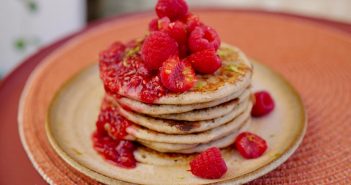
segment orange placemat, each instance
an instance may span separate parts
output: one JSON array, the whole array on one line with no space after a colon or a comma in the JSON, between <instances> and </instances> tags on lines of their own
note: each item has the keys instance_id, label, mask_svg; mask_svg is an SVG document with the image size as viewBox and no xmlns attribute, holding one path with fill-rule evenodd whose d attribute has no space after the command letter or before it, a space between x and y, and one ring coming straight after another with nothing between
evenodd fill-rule
<instances>
[{"instance_id":1,"label":"orange placemat","mask_svg":"<svg viewBox=\"0 0 351 185\"><path fill-rule=\"evenodd\" d=\"M291 158L276 170L252 182L253 184L351 184L350 176L351 172L351 139L349 135L351 131L351 112L347 105L351 103L351 86L349 82L351 78L351 36L335 29L292 18L250 12L234 11L200 11L199 13L203 20L217 28L224 41L239 46L250 56L268 65L285 76L297 89L303 98L309 118L309 127L305 138L301 146ZM78 184L83 183L94 184L95 182L74 170L61 160L52 150L45 135L43 122L32 125L25 125L24 138L28 142L27 149L36 167L48 182L71 184ZM132 22L139 17L136 16L116 23L128 26L133 30L147 25L132 26ZM37 115L43 118L46 115Z\"/></svg>"}]
</instances>

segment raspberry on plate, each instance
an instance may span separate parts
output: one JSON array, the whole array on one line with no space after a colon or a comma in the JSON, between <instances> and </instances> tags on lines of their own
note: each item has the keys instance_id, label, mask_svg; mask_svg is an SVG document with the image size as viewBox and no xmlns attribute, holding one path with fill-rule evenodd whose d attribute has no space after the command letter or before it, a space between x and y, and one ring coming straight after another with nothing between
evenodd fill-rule
<instances>
[{"instance_id":1,"label":"raspberry on plate","mask_svg":"<svg viewBox=\"0 0 351 185\"><path fill-rule=\"evenodd\" d=\"M194 158L190 163L191 170L190 170L194 175L202 178L211 179L216 179L220 178L226 173L227 169L226 163L225 162L221 155L221 153L219 149L215 147L212 147L201 153Z\"/></svg>"},{"instance_id":2,"label":"raspberry on plate","mask_svg":"<svg viewBox=\"0 0 351 185\"><path fill-rule=\"evenodd\" d=\"M197 72L204 74L211 74L215 72L216 70L220 68L222 63L221 60L214 50L205 50L194 53L187 58L187 61L189 61Z\"/></svg>"},{"instance_id":3,"label":"raspberry on plate","mask_svg":"<svg viewBox=\"0 0 351 185\"><path fill-rule=\"evenodd\" d=\"M249 159L257 158L261 156L266 150L267 149L267 145L266 141L257 135L249 132L243 132L236 137L235 142L235 146L238 151L241 155L243 157Z\"/></svg>"},{"instance_id":4,"label":"raspberry on plate","mask_svg":"<svg viewBox=\"0 0 351 185\"><path fill-rule=\"evenodd\" d=\"M145 66L149 71L157 70L161 67L163 62L169 58L169 57L174 55L178 55L178 46L177 42L166 33L158 31L155 31L145 38L144 42L141 49L141 54L145 64Z\"/></svg>"},{"instance_id":5,"label":"raspberry on plate","mask_svg":"<svg viewBox=\"0 0 351 185\"><path fill-rule=\"evenodd\" d=\"M212 28L208 26L201 26L197 27L191 32L188 40L188 44L191 51L192 52L196 52L208 49L211 49L216 51L220 46L221 40L220 42L220 38L216 31Z\"/></svg>"},{"instance_id":6,"label":"raspberry on plate","mask_svg":"<svg viewBox=\"0 0 351 185\"><path fill-rule=\"evenodd\" d=\"M195 73L190 63L184 60L180 61L178 56L173 56L169 58L163 63L160 73L160 76L162 84L168 89L173 92L179 93L184 92L192 88L195 82L196 82L196 78Z\"/></svg>"},{"instance_id":7,"label":"raspberry on plate","mask_svg":"<svg viewBox=\"0 0 351 185\"><path fill-rule=\"evenodd\" d=\"M268 92L264 91L259 91L254 94L255 98L255 103L252 109L251 114L254 117L261 117L268 114L274 109L275 105L274 101Z\"/></svg>"},{"instance_id":8,"label":"raspberry on plate","mask_svg":"<svg viewBox=\"0 0 351 185\"><path fill-rule=\"evenodd\" d=\"M188 13L188 7L187 3L183 0L158 0L158 1L155 8L157 14L159 18L166 17L170 18L173 22L174 21L183 17Z\"/></svg>"}]
</instances>

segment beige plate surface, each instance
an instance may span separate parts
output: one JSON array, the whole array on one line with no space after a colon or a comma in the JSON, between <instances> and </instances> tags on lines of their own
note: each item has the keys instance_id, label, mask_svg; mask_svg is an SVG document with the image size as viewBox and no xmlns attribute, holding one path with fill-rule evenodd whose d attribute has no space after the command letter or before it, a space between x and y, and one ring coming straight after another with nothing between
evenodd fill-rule
<instances>
[{"instance_id":1,"label":"beige plate surface","mask_svg":"<svg viewBox=\"0 0 351 185\"><path fill-rule=\"evenodd\" d=\"M266 117L252 120L249 130L263 137L268 142L269 146L268 150L262 157L252 160L246 160L239 156L235 150L232 155L224 157L228 166L228 171L225 176L220 179L214 180L208 180L197 178L187 171L190 168L186 165L182 166L155 166L144 164L138 164L135 169L129 170L117 167L105 161L93 150L90 136L94 129L100 103L104 93L101 82L98 77L98 71L96 66L92 66L85 69L67 82L56 95L54 100L51 104L47 120L46 130L50 142L57 153L68 163L77 170L94 179L109 184L120 184L124 182L147 184L204 184L217 182L218 183L238 184L250 181L267 173L282 164L296 149L300 143L307 127L305 114L303 105L299 96L293 88L280 76L261 64L254 62L254 68L253 86L254 90L266 90L270 92L276 103L276 107L273 113Z\"/></svg>"}]
</instances>

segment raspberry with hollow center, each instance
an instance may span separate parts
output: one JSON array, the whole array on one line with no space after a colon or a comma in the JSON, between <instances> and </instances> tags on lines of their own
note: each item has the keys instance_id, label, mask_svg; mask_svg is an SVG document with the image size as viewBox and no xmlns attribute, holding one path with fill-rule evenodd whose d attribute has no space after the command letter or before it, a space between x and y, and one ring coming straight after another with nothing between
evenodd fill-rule
<instances>
[{"instance_id":1,"label":"raspberry with hollow center","mask_svg":"<svg viewBox=\"0 0 351 185\"><path fill-rule=\"evenodd\" d=\"M188 7L187 3L183 0L158 0L158 1L155 8L157 14L159 18L166 17L173 21L181 18L185 16L188 12Z\"/></svg>"},{"instance_id":2,"label":"raspberry with hollow center","mask_svg":"<svg viewBox=\"0 0 351 185\"><path fill-rule=\"evenodd\" d=\"M226 173L227 169L226 163L225 162L221 155L221 153L219 149L215 147L212 147L201 153L194 158L190 163L191 170L190 170L194 175L202 178L211 179L216 179L220 178Z\"/></svg>"},{"instance_id":3,"label":"raspberry with hollow center","mask_svg":"<svg viewBox=\"0 0 351 185\"><path fill-rule=\"evenodd\" d=\"M260 157L266 150L267 149L267 145L266 141L257 135L254 134L249 132L243 132L238 135L235 140L235 146L238 151L244 158L251 159Z\"/></svg>"},{"instance_id":4,"label":"raspberry with hollow center","mask_svg":"<svg viewBox=\"0 0 351 185\"><path fill-rule=\"evenodd\" d=\"M160 76L162 84L168 89L173 92L179 93L184 92L192 88L195 82L196 82L196 78L195 73L190 63L185 60L181 61L180 61L178 56L172 56L165 61L161 67Z\"/></svg>"},{"instance_id":5,"label":"raspberry with hollow center","mask_svg":"<svg viewBox=\"0 0 351 185\"><path fill-rule=\"evenodd\" d=\"M189 56L186 60L190 62L196 71L203 74L211 74L215 72L216 70L220 68L222 63L221 60L214 50L204 50L195 53Z\"/></svg>"},{"instance_id":6,"label":"raspberry with hollow center","mask_svg":"<svg viewBox=\"0 0 351 185\"><path fill-rule=\"evenodd\" d=\"M188 40L188 44L191 51L192 52L194 53L200 51L210 49L217 51L221 43L220 38L216 31L212 28L208 26L201 26L197 27L191 32Z\"/></svg>"},{"instance_id":7,"label":"raspberry with hollow center","mask_svg":"<svg viewBox=\"0 0 351 185\"><path fill-rule=\"evenodd\" d=\"M145 39L141 49L141 54L146 68L151 71L157 70L161 67L163 62L169 58L169 57L174 55L178 55L178 46L177 42L166 33L160 31L157 31L153 32Z\"/></svg>"},{"instance_id":8,"label":"raspberry with hollow center","mask_svg":"<svg viewBox=\"0 0 351 185\"><path fill-rule=\"evenodd\" d=\"M268 114L274 109L275 105L274 101L270 95L267 91L259 91L254 94L255 98L255 103L252 109L251 114L254 117L260 117L264 116Z\"/></svg>"}]
</instances>

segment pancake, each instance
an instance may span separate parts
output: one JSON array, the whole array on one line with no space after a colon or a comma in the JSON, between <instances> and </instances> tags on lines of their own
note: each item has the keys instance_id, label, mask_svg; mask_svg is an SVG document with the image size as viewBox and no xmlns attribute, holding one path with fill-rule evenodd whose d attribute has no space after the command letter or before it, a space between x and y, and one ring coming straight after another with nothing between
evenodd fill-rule
<instances>
[{"instance_id":1,"label":"pancake","mask_svg":"<svg viewBox=\"0 0 351 185\"><path fill-rule=\"evenodd\" d=\"M228 135L223 137L216 140L211 141L208 143L196 144L198 145L190 144L188 145L184 144L164 143L151 142L145 141L138 141L142 144L147 147L157 151L159 152L170 153L185 153L183 154L199 153L211 147L223 148L228 146L232 144L233 143L236 136L243 130L247 128L251 120L247 120L246 122L237 129L233 131Z\"/></svg>"},{"instance_id":2,"label":"pancake","mask_svg":"<svg viewBox=\"0 0 351 185\"><path fill-rule=\"evenodd\" d=\"M152 103L157 104L185 105L199 103L209 102L223 98L242 90L249 86L251 82L252 74L252 66L250 62L245 55L240 49L228 45L222 44L221 48L217 51L222 60L222 65L214 74L202 75L197 75L197 84L193 88L186 92L180 94L174 93L169 93L161 97ZM140 94L134 92L136 91L129 91L128 89L118 88L118 94L135 100L141 101Z\"/></svg>"},{"instance_id":3,"label":"pancake","mask_svg":"<svg viewBox=\"0 0 351 185\"><path fill-rule=\"evenodd\" d=\"M135 158L138 162L142 163L147 164L162 166L167 166L182 165L187 164L199 153L167 153L159 152L155 150L145 147L141 146L140 145L134 153ZM227 156L232 156L234 151L231 145L234 141L234 139L236 136L234 133L231 138L228 135L228 139L230 139L231 143L226 146L228 147L224 147L220 149L222 154L223 159L229 157ZM237 133L240 133L247 130L249 127L250 123L246 123Z\"/></svg>"},{"instance_id":4,"label":"pancake","mask_svg":"<svg viewBox=\"0 0 351 185\"><path fill-rule=\"evenodd\" d=\"M250 118L251 108L253 106L249 106L248 109L233 120L229 122L224 125L218 127L204 132L192 134L180 135L173 135L156 132L140 126L134 125L127 128L127 133L134 137L138 139L146 140L156 142L168 143L189 144L193 144L206 143L210 141L215 140L222 137L227 135L241 126L244 122Z\"/></svg>"},{"instance_id":5,"label":"pancake","mask_svg":"<svg viewBox=\"0 0 351 185\"><path fill-rule=\"evenodd\" d=\"M240 103L233 110L226 114L217 118L201 121L178 121L174 120L164 119L155 118L133 112L123 109L121 106L117 105L117 107L121 115L134 123L147 128L154 131L170 134L185 134L201 132L220 126L232 120L247 109L251 101L247 98Z\"/></svg>"},{"instance_id":6,"label":"pancake","mask_svg":"<svg viewBox=\"0 0 351 185\"><path fill-rule=\"evenodd\" d=\"M251 93L252 92L248 91L244 93L242 98L240 99L235 99L216 106L203 109L200 109L192 111L177 114L173 114L155 115L154 117L172 120L195 121L197 121L208 120L218 118L230 113L231 112L235 110L240 102L239 101L239 100L244 101L248 101L249 97Z\"/></svg>"},{"instance_id":7,"label":"pancake","mask_svg":"<svg viewBox=\"0 0 351 185\"><path fill-rule=\"evenodd\" d=\"M116 101L123 106L127 107L132 110L139 113L150 115L154 115L171 114L187 112L198 109L201 109L216 106L234 99L242 99L243 93L247 91L250 87L247 88L242 90L241 90L226 97L216 100L204 103L200 103L185 105L170 105L152 104L148 104L128 98L124 97L119 98L115 100L111 96L112 101Z\"/></svg>"}]
</instances>

